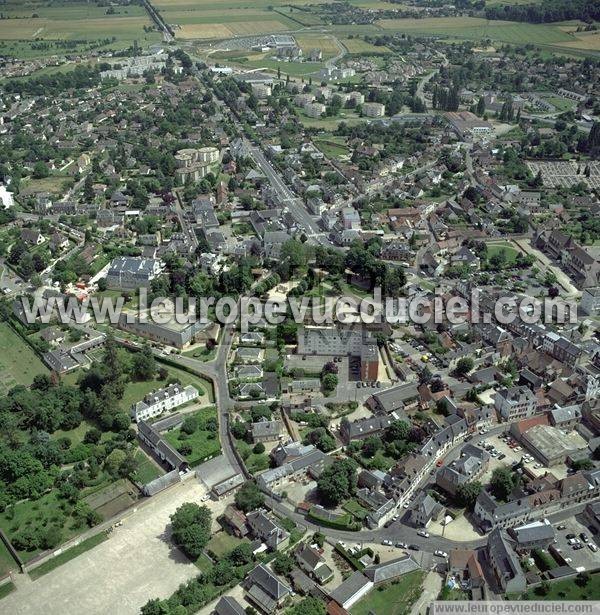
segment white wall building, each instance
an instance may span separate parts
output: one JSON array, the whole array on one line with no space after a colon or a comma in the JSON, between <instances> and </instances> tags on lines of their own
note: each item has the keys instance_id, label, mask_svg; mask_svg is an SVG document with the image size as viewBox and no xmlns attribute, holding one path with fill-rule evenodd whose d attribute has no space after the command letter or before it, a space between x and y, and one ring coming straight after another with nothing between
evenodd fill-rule
<instances>
[{"instance_id":1,"label":"white wall building","mask_svg":"<svg viewBox=\"0 0 600 615\"><path fill-rule=\"evenodd\" d=\"M5 186L0 185L0 203L3 209L8 209L14 206L13 193L9 192Z\"/></svg>"},{"instance_id":2,"label":"white wall building","mask_svg":"<svg viewBox=\"0 0 600 615\"><path fill-rule=\"evenodd\" d=\"M191 385L184 387L179 384L172 384L165 388L159 389L148 394L140 401L132 405L130 412L132 419L137 422L141 420L147 420L195 399L199 396L199 391Z\"/></svg>"}]
</instances>

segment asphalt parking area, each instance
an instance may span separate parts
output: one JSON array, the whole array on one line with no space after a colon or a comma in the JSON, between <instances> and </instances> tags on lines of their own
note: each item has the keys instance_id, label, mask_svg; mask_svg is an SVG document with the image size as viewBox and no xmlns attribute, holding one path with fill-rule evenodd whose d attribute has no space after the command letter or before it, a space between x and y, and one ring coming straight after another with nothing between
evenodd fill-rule
<instances>
[{"instance_id":1,"label":"asphalt parking area","mask_svg":"<svg viewBox=\"0 0 600 615\"><path fill-rule=\"evenodd\" d=\"M562 522L554 524L556 535L556 542L555 547L561 550L561 555L565 557L569 566L578 569L592 570L600 567L600 549L594 553L583 541L580 537L580 533L585 533L590 541L594 544L598 543L598 539L582 521L581 517L572 517ZM572 534L576 536L583 548L575 549L568 542L567 536ZM566 526L566 529L560 530L556 526Z\"/></svg>"}]
</instances>

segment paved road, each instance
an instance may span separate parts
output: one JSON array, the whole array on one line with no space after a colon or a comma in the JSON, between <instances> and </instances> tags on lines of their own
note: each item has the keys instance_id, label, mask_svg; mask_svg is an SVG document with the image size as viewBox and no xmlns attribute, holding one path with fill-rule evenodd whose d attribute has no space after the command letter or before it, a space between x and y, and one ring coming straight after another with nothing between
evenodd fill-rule
<instances>
[{"instance_id":1,"label":"paved road","mask_svg":"<svg viewBox=\"0 0 600 615\"><path fill-rule=\"evenodd\" d=\"M279 173L267 159L262 151L258 146L254 146L248 142L247 146L251 156L268 179L278 196L282 204L288 207L295 220L303 229L309 240L325 245L330 243L325 234L320 229L317 223L309 212L302 199L296 196L284 181Z\"/></svg>"},{"instance_id":2,"label":"paved road","mask_svg":"<svg viewBox=\"0 0 600 615\"><path fill-rule=\"evenodd\" d=\"M191 227L185 216L182 206L181 201L180 192L176 190L176 200L174 201L175 211L178 217L181 229L186 239L187 243L192 245L195 250L198 246L198 240L196 235L194 231Z\"/></svg>"}]
</instances>

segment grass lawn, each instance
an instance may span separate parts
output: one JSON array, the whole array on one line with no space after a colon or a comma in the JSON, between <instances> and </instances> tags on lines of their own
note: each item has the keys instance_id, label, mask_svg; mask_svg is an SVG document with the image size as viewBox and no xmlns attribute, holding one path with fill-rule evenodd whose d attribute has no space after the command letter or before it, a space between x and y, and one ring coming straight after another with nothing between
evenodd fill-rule
<instances>
[{"instance_id":1,"label":"grass lawn","mask_svg":"<svg viewBox=\"0 0 600 615\"><path fill-rule=\"evenodd\" d=\"M563 112L572 111L576 105L575 102L568 99L556 96L550 96L544 98L558 110L556 111Z\"/></svg>"},{"instance_id":2,"label":"grass lawn","mask_svg":"<svg viewBox=\"0 0 600 615\"><path fill-rule=\"evenodd\" d=\"M539 594L533 589L526 592L519 598L523 600L600 600L600 573L596 573L592 575L590 580L586 586L581 587L572 579L568 579L551 582L549 592L545 595Z\"/></svg>"},{"instance_id":3,"label":"grass lawn","mask_svg":"<svg viewBox=\"0 0 600 615\"><path fill-rule=\"evenodd\" d=\"M48 373L47 369L28 345L7 323L3 322L0 325L0 348L5 350L0 358L0 394L4 395L13 387L19 384L29 386L33 381L35 375Z\"/></svg>"},{"instance_id":4,"label":"grass lawn","mask_svg":"<svg viewBox=\"0 0 600 615\"><path fill-rule=\"evenodd\" d=\"M334 57L340 53L340 49L333 36L318 34L298 34L294 36L304 55L307 56L311 50L316 48L321 50L323 61Z\"/></svg>"},{"instance_id":5,"label":"grass lawn","mask_svg":"<svg viewBox=\"0 0 600 615\"><path fill-rule=\"evenodd\" d=\"M58 555L48 560L33 570L29 572L29 576L34 580L44 575L81 554L89 550L108 539L107 534L103 531L88 538L77 545L70 548Z\"/></svg>"},{"instance_id":6,"label":"grass lawn","mask_svg":"<svg viewBox=\"0 0 600 615\"><path fill-rule=\"evenodd\" d=\"M207 574L211 571L213 566L211 561L208 556L203 552L198 558L194 564L199 568L202 573Z\"/></svg>"},{"instance_id":7,"label":"grass lawn","mask_svg":"<svg viewBox=\"0 0 600 615\"><path fill-rule=\"evenodd\" d=\"M263 453L256 453L252 452L253 446L242 440L236 440L236 447L242 457L249 472L254 473L266 470L269 466L269 458L267 454Z\"/></svg>"},{"instance_id":8,"label":"grass lawn","mask_svg":"<svg viewBox=\"0 0 600 615\"><path fill-rule=\"evenodd\" d=\"M183 386L192 385L196 387L199 391L201 396L195 403L207 403L212 402L214 398L211 383L199 377L182 370L169 366L167 367L169 374L166 380L155 379L148 381L143 381L129 382L126 386L123 398L120 402L121 407L124 411L128 412L132 404L140 400L151 391L165 386L170 378L177 378ZM157 364L160 368L160 363Z\"/></svg>"},{"instance_id":9,"label":"grass lawn","mask_svg":"<svg viewBox=\"0 0 600 615\"><path fill-rule=\"evenodd\" d=\"M12 591L16 590L16 586L12 582L8 582L1 586L0 587L0 599L1 599L5 597L11 593Z\"/></svg>"},{"instance_id":10,"label":"grass lawn","mask_svg":"<svg viewBox=\"0 0 600 615\"><path fill-rule=\"evenodd\" d=\"M305 128L319 128L328 131L336 130L340 122L344 122L350 126L354 126L366 120L358 116L354 113L346 110L342 111L338 116L332 117L313 118L306 115L303 111L299 110L298 113L298 118Z\"/></svg>"},{"instance_id":11,"label":"grass lawn","mask_svg":"<svg viewBox=\"0 0 600 615\"><path fill-rule=\"evenodd\" d=\"M0 578L7 574L11 570L18 570L18 565L8 550L4 543L5 542L0 541Z\"/></svg>"},{"instance_id":12,"label":"grass lawn","mask_svg":"<svg viewBox=\"0 0 600 615\"><path fill-rule=\"evenodd\" d=\"M494 255L504 251L506 257L507 263L514 263L514 262L519 251L512 246L508 243L487 243L487 260L491 259Z\"/></svg>"},{"instance_id":13,"label":"grass lawn","mask_svg":"<svg viewBox=\"0 0 600 615\"><path fill-rule=\"evenodd\" d=\"M144 484L148 483L164 474L164 472L151 460L147 456L141 449L136 452L135 458L137 462L137 469L132 478L140 483Z\"/></svg>"},{"instance_id":14,"label":"grass lawn","mask_svg":"<svg viewBox=\"0 0 600 615\"><path fill-rule=\"evenodd\" d=\"M109 431L104 431L86 419L83 419L79 426L70 430L57 430L50 435L50 438L54 440L65 436L71 440L71 447L75 446L83 441L86 432L94 428L98 428L102 433L101 441L105 441L115 434Z\"/></svg>"},{"instance_id":15,"label":"grass lawn","mask_svg":"<svg viewBox=\"0 0 600 615\"><path fill-rule=\"evenodd\" d=\"M392 467L396 462L394 459L385 455L383 449L379 449L372 458L367 458L361 455L362 464L365 468L370 469L384 469L386 470Z\"/></svg>"},{"instance_id":16,"label":"grass lawn","mask_svg":"<svg viewBox=\"0 0 600 615\"><path fill-rule=\"evenodd\" d=\"M217 351L217 346L211 349L204 347L197 348L183 352L182 355L188 357L194 358L204 362L211 361L216 357Z\"/></svg>"},{"instance_id":17,"label":"grass lawn","mask_svg":"<svg viewBox=\"0 0 600 615\"><path fill-rule=\"evenodd\" d=\"M383 585L372 590L350 610L351 615L403 615L410 612L410 608L418 598L421 593L425 572L421 571L414 571L401 577L398 581Z\"/></svg>"},{"instance_id":18,"label":"grass lawn","mask_svg":"<svg viewBox=\"0 0 600 615\"><path fill-rule=\"evenodd\" d=\"M195 466L219 453L221 449L217 432L212 432L204 429L206 420L210 418L217 418L216 407L211 407L200 410L192 415L198 419L199 424L198 429L192 434L188 436L178 428L170 431L165 434L166 440L177 449L185 444L191 447L191 453L185 455L191 467Z\"/></svg>"},{"instance_id":19,"label":"grass lawn","mask_svg":"<svg viewBox=\"0 0 600 615\"><path fill-rule=\"evenodd\" d=\"M346 502L342 507L342 508L350 513L358 520L362 522L370 512L360 505L356 500L353 499Z\"/></svg>"},{"instance_id":20,"label":"grass lawn","mask_svg":"<svg viewBox=\"0 0 600 615\"><path fill-rule=\"evenodd\" d=\"M210 552L215 555L217 559L221 559L239 545L245 542L248 543L248 539L241 539L231 535L224 531L220 531L212 535L212 536L206 548L207 552Z\"/></svg>"},{"instance_id":21,"label":"grass lawn","mask_svg":"<svg viewBox=\"0 0 600 615\"><path fill-rule=\"evenodd\" d=\"M335 139L329 137L322 139L315 139L314 143L319 150L326 156L330 158L341 158L349 155L349 149L344 144L334 140Z\"/></svg>"}]
</instances>

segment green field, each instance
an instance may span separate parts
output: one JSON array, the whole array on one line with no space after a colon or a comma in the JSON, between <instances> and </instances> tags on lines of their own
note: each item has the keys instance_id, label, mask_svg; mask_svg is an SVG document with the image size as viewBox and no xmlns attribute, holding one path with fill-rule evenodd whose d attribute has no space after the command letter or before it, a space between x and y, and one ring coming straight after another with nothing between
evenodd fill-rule
<instances>
[{"instance_id":1,"label":"green field","mask_svg":"<svg viewBox=\"0 0 600 615\"><path fill-rule=\"evenodd\" d=\"M157 466L142 450L138 450L135 456L137 463L137 469L133 477L134 480L136 480L143 485L148 483L164 474L164 472L160 469Z\"/></svg>"},{"instance_id":2,"label":"green field","mask_svg":"<svg viewBox=\"0 0 600 615\"><path fill-rule=\"evenodd\" d=\"M543 600L547 601L556 600L600 600L600 573L596 573L591 576L590 580L583 588L572 579L567 579L550 583L548 593L544 595L532 589L523 594L519 599L524 600Z\"/></svg>"},{"instance_id":3,"label":"green field","mask_svg":"<svg viewBox=\"0 0 600 615\"><path fill-rule=\"evenodd\" d=\"M62 553L48 560L33 570L29 572L30 579L35 580L74 558L98 545L108 539L106 532L101 532L88 538L77 545L68 549Z\"/></svg>"},{"instance_id":4,"label":"green field","mask_svg":"<svg viewBox=\"0 0 600 615\"><path fill-rule=\"evenodd\" d=\"M7 509L4 513L0 514L0 526L10 538L16 532L25 527L41 528L52 520L63 524L63 541L68 540L85 530L81 528L73 528L70 518L64 518L60 507L63 501L58 497L58 493L54 491L35 501L29 500L22 501ZM42 551L38 549L33 551L17 551L22 560L26 562Z\"/></svg>"},{"instance_id":5,"label":"green field","mask_svg":"<svg viewBox=\"0 0 600 615\"><path fill-rule=\"evenodd\" d=\"M217 418L217 412L215 406L206 408L192 414L199 422L199 427L194 433L188 436L178 428L170 431L164 434L165 439L173 446L177 449L184 444L191 447L191 453L184 454L191 467L198 465L205 460L214 456L220 452L220 444L217 432L212 432L204 428L205 421L210 418Z\"/></svg>"},{"instance_id":6,"label":"green field","mask_svg":"<svg viewBox=\"0 0 600 615\"><path fill-rule=\"evenodd\" d=\"M0 348L5 350L0 358L0 395L4 395L13 387L17 385L31 385L36 374L48 373L47 369L28 345L6 322L1 322L0 327Z\"/></svg>"},{"instance_id":7,"label":"green field","mask_svg":"<svg viewBox=\"0 0 600 615\"><path fill-rule=\"evenodd\" d=\"M381 20L377 23L385 29L412 34L422 34L437 35L450 38L476 40L489 39L501 42L516 44L524 44L528 43L544 45L554 45L564 43L571 43L577 40L573 35L564 31L558 24L533 24L504 21L489 21L482 18L460 17L435 17L437 18Z\"/></svg>"},{"instance_id":8,"label":"green field","mask_svg":"<svg viewBox=\"0 0 600 615\"><path fill-rule=\"evenodd\" d=\"M107 48L121 48L131 45L135 39L141 45L160 41L163 37L157 32L145 32L144 27L149 28L153 25L143 7L135 5L108 7L82 1L64 2L9 0L2 4L2 13L5 18L0 21L0 41L4 42L0 49L3 54L27 57L42 56L51 53L61 54L70 53L74 50L83 49L92 42ZM68 41L75 42L75 46L69 45L53 44L47 49L38 43L44 42ZM37 45L30 45L31 41L36 41Z\"/></svg>"},{"instance_id":9,"label":"green field","mask_svg":"<svg viewBox=\"0 0 600 615\"><path fill-rule=\"evenodd\" d=\"M425 576L424 571L414 571L403 576L397 581L374 588L350 610L351 615L404 615L410 612L410 608L421 594L423 581Z\"/></svg>"},{"instance_id":10,"label":"green field","mask_svg":"<svg viewBox=\"0 0 600 615\"><path fill-rule=\"evenodd\" d=\"M357 37L350 38L341 39L341 42L350 54L366 54L373 53L380 54L384 53L387 54L392 52L386 46L377 46L365 41L361 38Z\"/></svg>"},{"instance_id":11,"label":"green field","mask_svg":"<svg viewBox=\"0 0 600 615\"><path fill-rule=\"evenodd\" d=\"M333 136L329 136L325 138L314 139L314 143L319 150L326 156L330 158L340 158L348 156L349 152L348 148L345 145L345 139Z\"/></svg>"}]
</instances>

